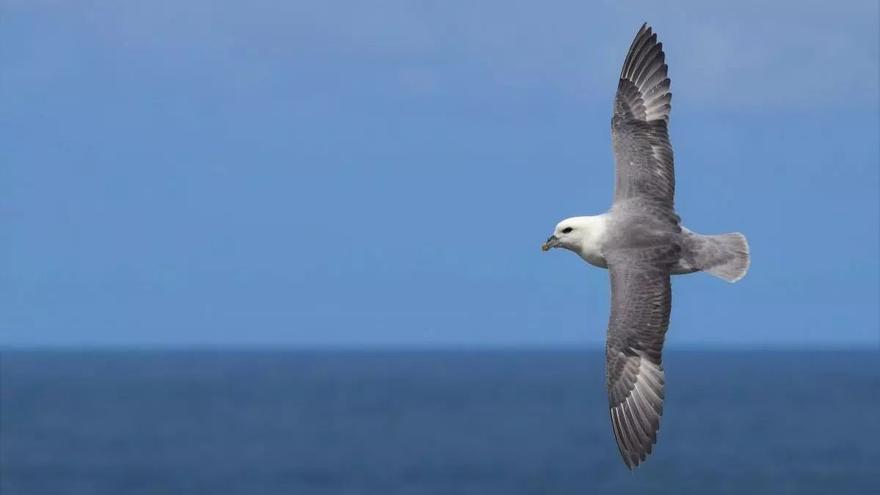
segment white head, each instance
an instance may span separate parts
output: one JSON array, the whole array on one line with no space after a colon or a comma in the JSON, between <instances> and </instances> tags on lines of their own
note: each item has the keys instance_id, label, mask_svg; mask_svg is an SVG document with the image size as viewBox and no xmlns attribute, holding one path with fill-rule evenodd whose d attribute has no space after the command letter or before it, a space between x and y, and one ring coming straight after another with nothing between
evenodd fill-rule
<instances>
[{"instance_id":1,"label":"white head","mask_svg":"<svg viewBox=\"0 0 880 495\"><path fill-rule=\"evenodd\" d=\"M543 251L558 247L567 249L576 253L589 262L598 266L602 266L606 263L601 253L606 227L606 216L601 214L596 216L585 216L568 218L558 223L555 228L553 233L542 246Z\"/></svg>"},{"instance_id":2,"label":"white head","mask_svg":"<svg viewBox=\"0 0 880 495\"><path fill-rule=\"evenodd\" d=\"M556 226L553 233L542 246L542 251L547 251L552 248L560 247L574 251L580 251L585 239L587 231L590 227L588 217L572 217L561 221Z\"/></svg>"}]
</instances>

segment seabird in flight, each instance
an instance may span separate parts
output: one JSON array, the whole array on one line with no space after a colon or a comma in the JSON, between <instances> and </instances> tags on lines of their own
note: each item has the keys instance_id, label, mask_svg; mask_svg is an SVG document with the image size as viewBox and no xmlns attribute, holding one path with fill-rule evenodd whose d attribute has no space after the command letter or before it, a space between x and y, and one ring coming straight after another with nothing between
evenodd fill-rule
<instances>
[{"instance_id":1,"label":"seabird in flight","mask_svg":"<svg viewBox=\"0 0 880 495\"><path fill-rule=\"evenodd\" d=\"M608 269L611 283L611 306L606 345L606 379L612 428L623 460L630 469L639 465L651 452L656 440L663 407L664 381L661 353L670 318L671 298L670 275L703 271L729 282L736 282L744 276L749 266L749 248L745 237L739 233L701 235L684 228L674 208L674 178L673 153L668 132L671 95L664 52L651 28L645 23L637 33L624 62L613 107L611 125L616 181L613 203L608 211L600 215L572 217L560 222L541 249L564 248L577 254L589 264Z\"/></svg>"}]
</instances>

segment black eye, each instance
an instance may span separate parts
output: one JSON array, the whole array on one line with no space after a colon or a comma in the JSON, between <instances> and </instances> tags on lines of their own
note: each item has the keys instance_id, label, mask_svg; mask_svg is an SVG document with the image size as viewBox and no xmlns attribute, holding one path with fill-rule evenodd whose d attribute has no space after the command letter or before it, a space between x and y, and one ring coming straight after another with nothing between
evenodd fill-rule
<instances>
[{"instance_id":1,"label":"black eye","mask_svg":"<svg viewBox=\"0 0 880 495\"><path fill-rule=\"evenodd\" d=\"M562 230L562 233L566 234L571 232L574 229L571 227L567 227Z\"/></svg>"}]
</instances>

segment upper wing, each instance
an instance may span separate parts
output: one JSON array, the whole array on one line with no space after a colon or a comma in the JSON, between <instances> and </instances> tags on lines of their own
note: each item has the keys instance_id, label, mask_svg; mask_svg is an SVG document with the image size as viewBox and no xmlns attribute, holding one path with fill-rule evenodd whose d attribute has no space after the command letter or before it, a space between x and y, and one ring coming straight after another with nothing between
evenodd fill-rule
<instances>
[{"instance_id":1,"label":"upper wing","mask_svg":"<svg viewBox=\"0 0 880 495\"><path fill-rule=\"evenodd\" d=\"M610 319L606 347L606 383L608 390L610 413L614 434L624 461L631 470L647 457L656 441L663 404L664 373L661 363L661 352L669 322L671 302L670 271L664 253L649 248L631 251L627 254L614 256L609 259L612 298Z\"/></svg>"},{"instance_id":2,"label":"upper wing","mask_svg":"<svg viewBox=\"0 0 880 495\"><path fill-rule=\"evenodd\" d=\"M637 34L630 48L622 69L615 99L612 121L612 139L616 164L616 179L615 202L634 197L644 197L661 202L671 208L674 200L674 175L673 154L667 129L671 104L670 81L667 75L667 67L663 50L651 28L645 23Z\"/></svg>"}]
</instances>

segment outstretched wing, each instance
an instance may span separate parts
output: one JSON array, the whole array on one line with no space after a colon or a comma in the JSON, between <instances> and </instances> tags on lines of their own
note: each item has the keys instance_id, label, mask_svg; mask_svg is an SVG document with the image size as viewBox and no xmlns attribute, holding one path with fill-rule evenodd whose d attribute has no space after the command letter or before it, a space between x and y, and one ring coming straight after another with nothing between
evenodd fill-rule
<instances>
[{"instance_id":1,"label":"outstretched wing","mask_svg":"<svg viewBox=\"0 0 880 495\"><path fill-rule=\"evenodd\" d=\"M672 209L674 200L674 175L673 154L667 129L671 105L670 80L667 76L667 67L663 50L651 28L645 23L637 34L630 48L623 66L615 99L612 121L612 139L616 164L616 176L615 203L634 197L641 197L654 200Z\"/></svg>"},{"instance_id":2,"label":"outstretched wing","mask_svg":"<svg viewBox=\"0 0 880 495\"><path fill-rule=\"evenodd\" d=\"M627 250L623 253L617 253L609 258L612 300L606 348L606 383L608 390L610 413L614 434L624 461L631 470L645 459L656 442L663 405L664 374L661 362L661 354L670 315L671 297L669 254L655 248Z\"/></svg>"}]
</instances>

